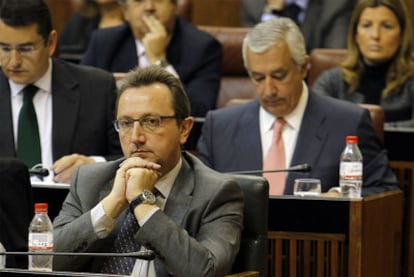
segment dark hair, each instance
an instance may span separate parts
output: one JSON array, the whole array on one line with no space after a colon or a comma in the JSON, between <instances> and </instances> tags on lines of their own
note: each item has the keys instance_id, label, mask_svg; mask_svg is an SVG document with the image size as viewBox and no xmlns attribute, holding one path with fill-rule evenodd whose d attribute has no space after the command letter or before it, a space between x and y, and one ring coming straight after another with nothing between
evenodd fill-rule
<instances>
[{"instance_id":1,"label":"dark hair","mask_svg":"<svg viewBox=\"0 0 414 277\"><path fill-rule=\"evenodd\" d=\"M37 24L37 30L39 34L44 39L45 45L47 42L50 34L52 30L52 24L51 17L47 4L42 0L0 0L0 20L5 24L12 27L24 27L29 26L33 24Z\"/></svg>"},{"instance_id":2,"label":"dark hair","mask_svg":"<svg viewBox=\"0 0 414 277\"><path fill-rule=\"evenodd\" d=\"M179 123L185 118L189 116L191 111L189 99L182 84L180 80L170 73L164 69L160 67L156 66L152 66L144 68L139 68L129 72L122 81L122 84L119 90L116 107L116 112L117 114L118 104L119 100L124 91L130 88L138 88L143 86L147 86L156 83L161 83L167 86L171 92L171 96L172 102L171 104L177 118L177 122Z\"/></svg>"}]
</instances>

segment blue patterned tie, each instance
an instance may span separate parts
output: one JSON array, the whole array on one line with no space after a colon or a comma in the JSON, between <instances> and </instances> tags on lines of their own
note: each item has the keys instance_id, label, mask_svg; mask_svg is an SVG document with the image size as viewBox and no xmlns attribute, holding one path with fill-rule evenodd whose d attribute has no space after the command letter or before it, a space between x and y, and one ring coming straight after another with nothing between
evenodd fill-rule
<instances>
[{"instance_id":1,"label":"blue patterned tie","mask_svg":"<svg viewBox=\"0 0 414 277\"><path fill-rule=\"evenodd\" d=\"M117 236L110 250L111 252L120 253L126 253L139 251L141 246L135 241L134 236L139 229L138 223L134 215L133 215L128 208L125 219ZM116 274L125 275L130 275L134 267L137 258L129 257L107 257L103 265L101 272L104 273ZM161 193L155 188L153 190L154 195L163 197Z\"/></svg>"},{"instance_id":2,"label":"blue patterned tie","mask_svg":"<svg viewBox=\"0 0 414 277\"><path fill-rule=\"evenodd\" d=\"M135 242L134 237L135 233L139 230L139 226L135 217L128 208L127 212L126 217L120 231L113 244L110 251L112 252L121 253L135 252L140 249L140 245ZM108 257L105 261L101 271L104 273L118 274L125 275L130 275L133 269L136 259L131 257Z\"/></svg>"}]
</instances>

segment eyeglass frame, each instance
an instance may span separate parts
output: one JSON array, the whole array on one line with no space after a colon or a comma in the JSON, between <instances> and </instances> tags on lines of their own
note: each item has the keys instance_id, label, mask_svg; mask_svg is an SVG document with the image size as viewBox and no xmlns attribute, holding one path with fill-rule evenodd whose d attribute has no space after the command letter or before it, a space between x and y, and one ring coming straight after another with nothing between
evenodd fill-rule
<instances>
[{"instance_id":1,"label":"eyeglass frame","mask_svg":"<svg viewBox=\"0 0 414 277\"><path fill-rule=\"evenodd\" d=\"M9 58L13 50L15 50L19 55L24 56L29 56L41 47L41 43L42 44L46 45L46 41L42 38L41 40L35 43L24 43L13 46L0 42L0 57L5 57Z\"/></svg>"},{"instance_id":2,"label":"eyeglass frame","mask_svg":"<svg viewBox=\"0 0 414 277\"><path fill-rule=\"evenodd\" d=\"M160 115L146 115L137 119L125 119L115 120L112 122L116 131L119 133L126 133L130 132L133 128L135 121L139 123L141 128L148 132L154 132L160 128L162 123L164 119L182 119L186 117L175 115L170 116ZM144 122L145 119L157 119L158 121L158 125L153 127L146 126ZM121 130L126 127L121 127L120 124L122 122L130 124L132 125L125 130Z\"/></svg>"}]
</instances>

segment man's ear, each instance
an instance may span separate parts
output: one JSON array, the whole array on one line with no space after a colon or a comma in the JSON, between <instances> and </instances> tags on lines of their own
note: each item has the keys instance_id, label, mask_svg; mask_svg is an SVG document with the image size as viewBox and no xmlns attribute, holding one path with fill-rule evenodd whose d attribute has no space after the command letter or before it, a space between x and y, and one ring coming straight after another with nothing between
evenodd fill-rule
<instances>
[{"instance_id":1,"label":"man's ear","mask_svg":"<svg viewBox=\"0 0 414 277\"><path fill-rule=\"evenodd\" d=\"M302 66L301 71L302 79L305 79L307 76L310 66L310 59L309 55L305 55L304 64Z\"/></svg>"},{"instance_id":2,"label":"man's ear","mask_svg":"<svg viewBox=\"0 0 414 277\"><path fill-rule=\"evenodd\" d=\"M48 48L49 55L51 58L54 54L56 50L58 41L58 36L56 30L52 30L49 35L49 36L46 47Z\"/></svg>"},{"instance_id":3,"label":"man's ear","mask_svg":"<svg viewBox=\"0 0 414 277\"><path fill-rule=\"evenodd\" d=\"M192 117L187 117L181 122L180 133L181 131L180 138L180 142L182 145L186 143L187 140L192 128L194 124L194 118Z\"/></svg>"}]
</instances>

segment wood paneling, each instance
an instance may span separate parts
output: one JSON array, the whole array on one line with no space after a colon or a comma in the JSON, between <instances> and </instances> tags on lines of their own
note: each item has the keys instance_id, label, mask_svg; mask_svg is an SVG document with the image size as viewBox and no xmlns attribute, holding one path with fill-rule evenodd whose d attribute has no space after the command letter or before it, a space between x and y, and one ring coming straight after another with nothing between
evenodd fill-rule
<instances>
[{"instance_id":1,"label":"wood paneling","mask_svg":"<svg viewBox=\"0 0 414 277\"><path fill-rule=\"evenodd\" d=\"M49 7L52 17L52 22L54 29L58 31L58 33L62 30L67 20L73 11L72 7L71 0L45 0L45 1Z\"/></svg>"},{"instance_id":2,"label":"wood paneling","mask_svg":"<svg viewBox=\"0 0 414 277\"><path fill-rule=\"evenodd\" d=\"M240 0L192 0L192 22L196 25L228 26L236 27L240 26L240 17L239 13L240 9Z\"/></svg>"}]
</instances>

